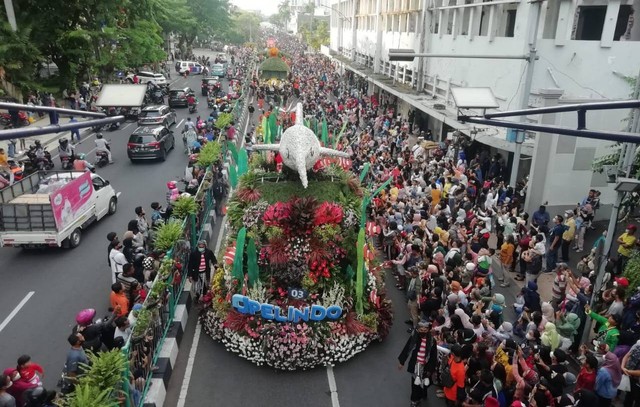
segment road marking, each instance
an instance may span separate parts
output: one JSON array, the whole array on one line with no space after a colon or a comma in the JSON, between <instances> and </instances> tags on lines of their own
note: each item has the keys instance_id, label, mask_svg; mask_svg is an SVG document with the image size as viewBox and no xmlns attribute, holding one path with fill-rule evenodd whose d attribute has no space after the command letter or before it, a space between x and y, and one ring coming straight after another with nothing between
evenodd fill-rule
<instances>
[{"instance_id":1,"label":"road marking","mask_svg":"<svg viewBox=\"0 0 640 407\"><path fill-rule=\"evenodd\" d=\"M199 338L201 333L201 324L197 321L195 332L192 345L189 354L189 356L181 388L178 402L176 407L185 407L186 399L189 387L191 376L196 357L197 350L199 342Z\"/></svg>"},{"instance_id":2,"label":"road marking","mask_svg":"<svg viewBox=\"0 0 640 407\"><path fill-rule=\"evenodd\" d=\"M180 119L182 120L177 124L176 125L175 127L176 129L180 127L184 121L184 119Z\"/></svg>"},{"instance_id":3,"label":"road marking","mask_svg":"<svg viewBox=\"0 0 640 407\"><path fill-rule=\"evenodd\" d=\"M129 122L131 123L126 124L121 130L124 130L132 124L134 123Z\"/></svg>"},{"instance_id":4,"label":"road marking","mask_svg":"<svg viewBox=\"0 0 640 407\"><path fill-rule=\"evenodd\" d=\"M336 382L332 366L327 366L327 374L330 391L331 395L331 399L332 407L340 407Z\"/></svg>"},{"instance_id":5,"label":"road marking","mask_svg":"<svg viewBox=\"0 0 640 407\"><path fill-rule=\"evenodd\" d=\"M34 291L30 291L22 300L5 319L0 326L0 331L1 333L4 329L17 314L27 302L35 293Z\"/></svg>"}]
</instances>

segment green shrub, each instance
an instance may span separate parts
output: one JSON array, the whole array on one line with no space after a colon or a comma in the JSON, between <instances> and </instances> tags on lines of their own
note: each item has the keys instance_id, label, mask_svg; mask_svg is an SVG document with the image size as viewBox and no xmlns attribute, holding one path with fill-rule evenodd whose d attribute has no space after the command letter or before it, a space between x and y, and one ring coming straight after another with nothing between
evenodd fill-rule
<instances>
[{"instance_id":1,"label":"green shrub","mask_svg":"<svg viewBox=\"0 0 640 407\"><path fill-rule=\"evenodd\" d=\"M234 120L233 114L231 113L220 113L215 123L216 128L223 130L221 129L223 129Z\"/></svg>"},{"instance_id":2,"label":"green shrub","mask_svg":"<svg viewBox=\"0 0 640 407\"><path fill-rule=\"evenodd\" d=\"M197 164L202 167L208 167L217 161L221 159L221 146L219 142L215 141L210 141L212 142L208 142L202 147L198 156L198 160Z\"/></svg>"},{"instance_id":3,"label":"green shrub","mask_svg":"<svg viewBox=\"0 0 640 407\"><path fill-rule=\"evenodd\" d=\"M170 221L157 227L154 238L154 245L155 249L165 252L171 249L177 240L178 241L182 236L183 230L182 226L182 221L170 220Z\"/></svg>"},{"instance_id":4,"label":"green shrub","mask_svg":"<svg viewBox=\"0 0 640 407\"><path fill-rule=\"evenodd\" d=\"M62 404L64 407L115 407L119 406L117 399L112 396L113 390L109 389L100 390L100 389L88 384L81 384L76 386L74 392L67 397Z\"/></svg>"},{"instance_id":5,"label":"green shrub","mask_svg":"<svg viewBox=\"0 0 640 407\"><path fill-rule=\"evenodd\" d=\"M84 375L79 380L81 384L87 384L100 390L111 389L117 389L122 381L123 372L127 366L128 361L123 352L118 349L96 354L92 353L88 353L90 364Z\"/></svg>"},{"instance_id":6,"label":"green shrub","mask_svg":"<svg viewBox=\"0 0 640 407\"><path fill-rule=\"evenodd\" d=\"M634 290L635 288L640 286L640 252L635 250L632 254L625 267L623 275L629 280L629 286L631 290Z\"/></svg>"},{"instance_id":7,"label":"green shrub","mask_svg":"<svg viewBox=\"0 0 640 407\"><path fill-rule=\"evenodd\" d=\"M132 338L139 338L143 336L146 332L150 326L152 319L152 314L151 310L147 308L144 308L137 311L137 318L132 333ZM156 286L157 284L160 282L156 282Z\"/></svg>"},{"instance_id":8,"label":"green shrub","mask_svg":"<svg viewBox=\"0 0 640 407\"><path fill-rule=\"evenodd\" d=\"M196 214L198 206L194 197L190 196L180 196L175 202L173 206L173 210L172 215L179 219L183 219L190 215Z\"/></svg>"}]
</instances>

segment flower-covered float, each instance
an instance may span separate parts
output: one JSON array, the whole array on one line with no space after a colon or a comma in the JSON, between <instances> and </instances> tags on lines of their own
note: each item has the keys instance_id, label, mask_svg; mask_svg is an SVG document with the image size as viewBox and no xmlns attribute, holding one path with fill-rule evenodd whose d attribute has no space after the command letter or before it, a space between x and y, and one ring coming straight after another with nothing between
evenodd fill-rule
<instances>
[{"instance_id":1,"label":"flower-covered float","mask_svg":"<svg viewBox=\"0 0 640 407\"><path fill-rule=\"evenodd\" d=\"M280 173L271 152L255 152L248 163L245 151L231 151L235 159L230 169L231 184L237 184L227 206L227 239L221 251L222 267L214 274L210 293L206 296L201 322L206 333L223 343L228 350L259 365L265 365L284 370L306 369L345 361L362 351L374 340L382 340L388 333L392 322L391 303L386 299L381 268L375 264L372 244L366 238L366 225L362 218L367 204L376 193L364 189L355 175L339 166L345 163L344 153L321 147L314 132L301 124L302 111L299 105L296 124L283 132L279 145L255 145L256 150L277 150L285 166Z\"/></svg>"}]
</instances>

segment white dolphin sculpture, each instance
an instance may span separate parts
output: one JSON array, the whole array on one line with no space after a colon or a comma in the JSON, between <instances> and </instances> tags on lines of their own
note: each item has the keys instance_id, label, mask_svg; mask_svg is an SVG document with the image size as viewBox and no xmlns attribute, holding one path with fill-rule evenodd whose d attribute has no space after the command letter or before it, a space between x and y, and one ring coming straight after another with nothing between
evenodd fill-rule
<instances>
[{"instance_id":1,"label":"white dolphin sculpture","mask_svg":"<svg viewBox=\"0 0 640 407\"><path fill-rule=\"evenodd\" d=\"M321 147L320 142L312 130L303 125L303 113L302 104L298 103L296 107L296 123L283 132L279 144L268 144L254 145L253 150L266 150L279 151L282 157L284 165L298 172L301 181L304 188L308 187L307 170L311 169L322 156L334 156L350 158L349 154L333 149Z\"/></svg>"}]
</instances>

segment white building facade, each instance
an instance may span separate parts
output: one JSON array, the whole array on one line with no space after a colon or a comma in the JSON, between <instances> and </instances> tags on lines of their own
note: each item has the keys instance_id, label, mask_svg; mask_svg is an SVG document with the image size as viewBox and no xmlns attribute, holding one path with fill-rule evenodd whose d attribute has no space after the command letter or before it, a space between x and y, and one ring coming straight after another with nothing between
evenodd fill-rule
<instances>
[{"instance_id":1,"label":"white building facade","mask_svg":"<svg viewBox=\"0 0 640 407\"><path fill-rule=\"evenodd\" d=\"M548 105L628 99L633 91L630 79L638 76L640 67L640 0L484 0L331 0L331 55L370 82L369 94L383 90L398 96L398 112L405 114L411 109L419 110L429 117L428 126L436 136L444 137L452 128L510 157L516 146L505 141L506 130L459 123L450 90L455 87L490 87L498 100L501 111ZM529 212L545 201L556 212L573 206L592 188L603 191L603 203L613 202L613 195L604 175L592 172L592 164L597 157L611 153L612 143L564 136L531 133L522 146L523 156L519 168L520 178L530 173L530 185L527 208ZM417 58L411 62L389 62L388 49L411 49L419 53L455 55L528 55L536 27L534 47L538 57L530 68L527 59ZM602 111L587 114L587 126L591 129L626 131L629 111ZM552 123L576 128L576 113L540 117L527 117L527 121ZM527 68L533 71L530 89L525 89ZM522 92L530 95L527 101Z\"/></svg>"}]
</instances>

